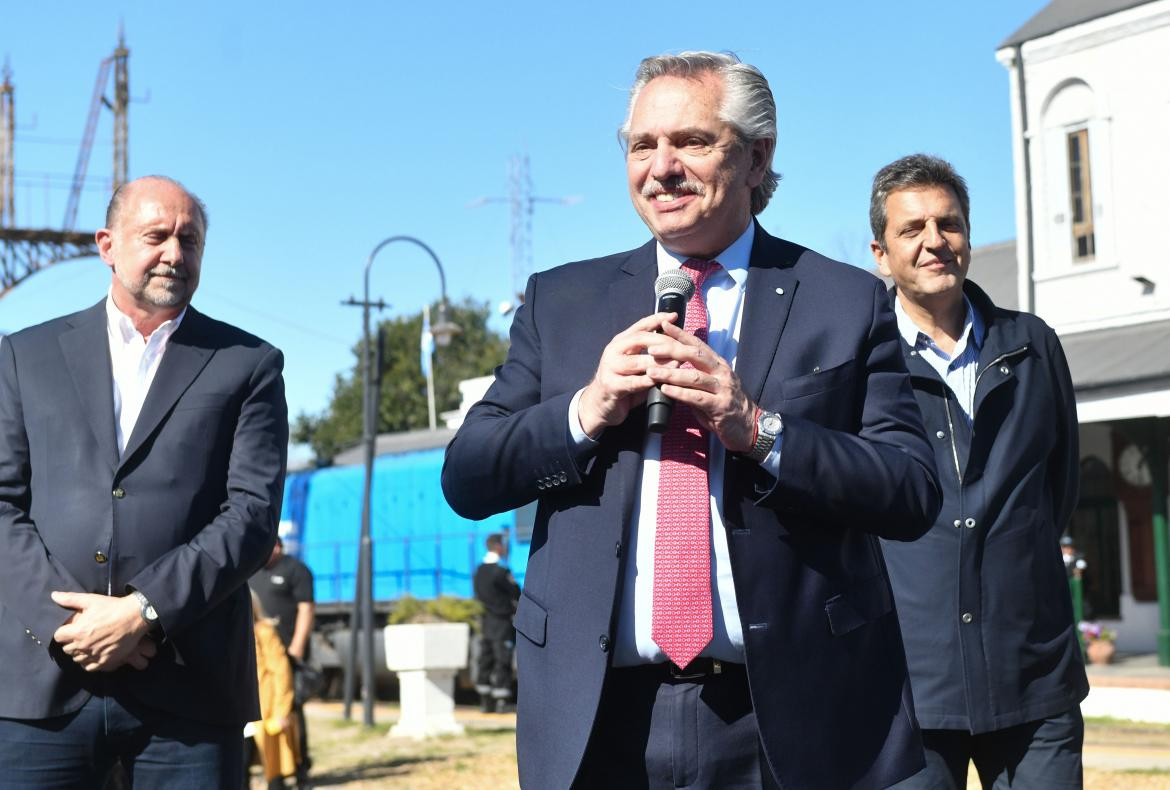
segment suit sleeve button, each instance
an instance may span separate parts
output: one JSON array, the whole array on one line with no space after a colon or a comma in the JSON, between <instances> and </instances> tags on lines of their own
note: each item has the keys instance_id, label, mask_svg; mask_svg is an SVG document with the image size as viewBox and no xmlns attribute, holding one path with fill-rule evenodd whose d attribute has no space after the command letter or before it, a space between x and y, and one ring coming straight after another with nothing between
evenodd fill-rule
<instances>
[{"instance_id":1,"label":"suit sleeve button","mask_svg":"<svg viewBox=\"0 0 1170 790\"><path fill-rule=\"evenodd\" d=\"M936 436L938 439L942 439L946 436L945 432L944 432L940 430L936 432Z\"/></svg>"},{"instance_id":2,"label":"suit sleeve button","mask_svg":"<svg viewBox=\"0 0 1170 790\"><path fill-rule=\"evenodd\" d=\"M609 636L604 634L599 637L599 646L602 652L608 652L610 648L611 642Z\"/></svg>"},{"instance_id":3,"label":"suit sleeve button","mask_svg":"<svg viewBox=\"0 0 1170 790\"><path fill-rule=\"evenodd\" d=\"M970 624L974 619L971 613L967 612L962 614L961 619L964 624Z\"/></svg>"},{"instance_id":4,"label":"suit sleeve button","mask_svg":"<svg viewBox=\"0 0 1170 790\"><path fill-rule=\"evenodd\" d=\"M101 551L99 550L95 552L94 559L96 563L100 564L104 564L108 561L108 557Z\"/></svg>"},{"instance_id":5,"label":"suit sleeve button","mask_svg":"<svg viewBox=\"0 0 1170 790\"><path fill-rule=\"evenodd\" d=\"M112 496L117 499L121 499L125 497L125 492L123 488L118 487L112 490Z\"/></svg>"}]
</instances>

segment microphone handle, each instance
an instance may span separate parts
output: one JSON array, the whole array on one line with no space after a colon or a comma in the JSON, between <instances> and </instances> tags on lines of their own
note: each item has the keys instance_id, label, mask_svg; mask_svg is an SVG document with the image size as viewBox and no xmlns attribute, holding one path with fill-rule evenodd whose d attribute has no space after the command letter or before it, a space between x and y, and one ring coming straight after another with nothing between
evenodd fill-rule
<instances>
[{"instance_id":1,"label":"microphone handle","mask_svg":"<svg viewBox=\"0 0 1170 790\"><path fill-rule=\"evenodd\" d=\"M673 401L662 393L658 386L654 386L647 392L647 431L660 434L665 431L670 420L673 407ZM684 326L687 301L680 294L669 292L661 295L658 300L656 312L674 312L678 315L672 323L680 328Z\"/></svg>"}]
</instances>

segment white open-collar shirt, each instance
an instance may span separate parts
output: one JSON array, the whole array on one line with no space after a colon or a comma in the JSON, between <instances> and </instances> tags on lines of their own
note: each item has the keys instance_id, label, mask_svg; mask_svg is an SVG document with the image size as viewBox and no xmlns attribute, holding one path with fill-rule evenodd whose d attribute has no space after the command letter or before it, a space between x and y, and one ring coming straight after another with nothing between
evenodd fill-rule
<instances>
[{"instance_id":1,"label":"white open-collar shirt","mask_svg":"<svg viewBox=\"0 0 1170 790\"><path fill-rule=\"evenodd\" d=\"M164 322L146 339L136 330L131 319L118 308L113 299L111 290L106 299L107 328L113 385L113 397L117 444L121 456L139 416L147 394L173 334L182 322L186 312L186 307L175 318Z\"/></svg>"}]
</instances>

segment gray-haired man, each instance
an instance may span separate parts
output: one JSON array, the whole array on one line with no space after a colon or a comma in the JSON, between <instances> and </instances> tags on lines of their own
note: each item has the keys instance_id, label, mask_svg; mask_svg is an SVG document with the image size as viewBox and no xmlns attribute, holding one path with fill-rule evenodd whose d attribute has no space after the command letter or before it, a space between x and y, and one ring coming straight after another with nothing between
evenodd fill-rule
<instances>
[{"instance_id":1,"label":"gray-haired man","mask_svg":"<svg viewBox=\"0 0 1170 790\"><path fill-rule=\"evenodd\" d=\"M526 577L515 620L519 672L518 747L521 784L534 788L597 787L884 787L921 769L923 759L892 600L875 536L912 540L925 530L938 509L934 462L912 397L888 300L875 277L768 234L754 220L774 190L775 103L761 72L725 54L685 53L642 61L623 128L630 199L655 238L639 249L535 274L513 323L509 356L449 447L442 481L450 503L465 516L477 519L539 499ZM655 282L662 275L695 284L680 330L666 313L653 314ZM644 402L655 385L676 404L663 433L649 432Z\"/></svg>"}]
</instances>

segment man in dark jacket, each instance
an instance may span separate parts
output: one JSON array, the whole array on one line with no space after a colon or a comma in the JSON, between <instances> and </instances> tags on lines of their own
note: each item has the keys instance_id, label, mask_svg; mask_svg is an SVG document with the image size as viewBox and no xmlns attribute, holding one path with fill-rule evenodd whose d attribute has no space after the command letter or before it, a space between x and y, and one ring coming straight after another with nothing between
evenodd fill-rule
<instances>
[{"instance_id":1,"label":"man in dark jacket","mask_svg":"<svg viewBox=\"0 0 1170 790\"><path fill-rule=\"evenodd\" d=\"M892 294L906 361L928 434L933 440L945 503L931 531L916 543L882 542L904 638L916 710L927 750L928 769L903 785L916 788L965 787L968 762L973 759L985 788L1009 777L1019 787L1080 787L1083 725L1078 703L1088 693L1059 543L1076 501L1078 473L1077 415L1069 370L1056 334L1036 316L997 308L966 276L970 260L968 195L964 181L943 159L915 154L889 164L875 176L871 200L872 251L882 274L894 280Z\"/></svg>"},{"instance_id":2,"label":"man in dark jacket","mask_svg":"<svg viewBox=\"0 0 1170 790\"><path fill-rule=\"evenodd\" d=\"M481 709L485 712L507 712L512 691L512 668L515 637L513 618L520 593L520 589L504 562L508 556L503 534L493 533L486 540L487 552L474 575L473 584L475 597L483 606L476 688L481 697Z\"/></svg>"}]
</instances>

